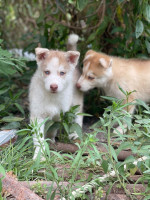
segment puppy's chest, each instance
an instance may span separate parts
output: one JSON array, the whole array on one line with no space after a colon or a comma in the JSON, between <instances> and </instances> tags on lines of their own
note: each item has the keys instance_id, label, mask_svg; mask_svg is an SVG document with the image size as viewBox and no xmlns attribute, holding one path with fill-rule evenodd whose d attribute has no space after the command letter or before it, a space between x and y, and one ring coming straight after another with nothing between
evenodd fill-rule
<instances>
[{"instance_id":1,"label":"puppy's chest","mask_svg":"<svg viewBox=\"0 0 150 200\"><path fill-rule=\"evenodd\" d=\"M43 103L44 111L45 115L49 115L48 116L50 115L52 118L56 116L60 115L61 110L62 111L65 112L69 110L72 104L72 98L68 96L60 96L58 99L57 95L55 98L55 96L50 98L45 99Z\"/></svg>"}]
</instances>

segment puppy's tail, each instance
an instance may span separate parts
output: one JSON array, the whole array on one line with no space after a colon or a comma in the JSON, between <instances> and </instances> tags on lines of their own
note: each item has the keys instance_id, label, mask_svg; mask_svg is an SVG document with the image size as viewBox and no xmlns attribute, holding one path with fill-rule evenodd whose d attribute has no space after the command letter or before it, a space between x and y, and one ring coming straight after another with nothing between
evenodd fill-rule
<instances>
[{"instance_id":1,"label":"puppy's tail","mask_svg":"<svg viewBox=\"0 0 150 200\"><path fill-rule=\"evenodd\" d=\"M70 34L68 38L67 45L67 50L70 51L76 51L77 49L77 43L79 39L79 36L76 34Z\"/></svg>"}]
</instances>

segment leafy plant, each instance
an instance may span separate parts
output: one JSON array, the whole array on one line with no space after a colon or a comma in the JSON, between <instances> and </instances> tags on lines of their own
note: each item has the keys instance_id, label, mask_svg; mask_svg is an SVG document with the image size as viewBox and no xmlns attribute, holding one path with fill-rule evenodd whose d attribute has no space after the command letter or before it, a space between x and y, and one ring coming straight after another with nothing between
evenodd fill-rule
<instances>
[{"instance_id":1,"label":"leafy plant","mask_svg":"<svg viewBox=\"0 0 150 200\"><path fill-rule=\"evenodd\" d=\"M138 115L132 116L127 112L125 110L122 112L123 109L133 104L131 101L131 103L123 104L123 100L119 100L111 97L103 97L112 101L112 106L107 107L104 113L102 118L101 116L99 121L93 126L96 132L102 132L106 135L107 141L107 145L103 144L109 153L105 154L105 158L102 162L101 165L105 173L109 173L113 169L116 175L117 180L124 189L127 195L132 199L134 199L128 190L127 190L124 182L129 175L135 173L137 169L133 163L137 158L133 156L129 156L124 162L119 162L117 157L122 150L131 149L131 150L135 156L136 153L138 157L146 156L149 158L149 153L150 144L149 146L150 140L149 130L150 120L149 122L150 109L143 101L137 100L134 104L142 106L146 109L142 115ZM117 135L112 134L112 130L117 129L113 126L117 122L122 129L124 129L123 123L126 123L128 127L128 133L123 135L116 131ZM149 168L150 166L146 164L149 163L149 159L148 160L146 161L138 162L137 166L141 171L145 173L149 172ZM117 149L113 148L118 141L122 141L121 142ZM128 100L130 93L123 91ZM131 120L133 116L133 122ZM123 166L126 165L126 168ZM147 193L144 194L147 195Z\"/></svg>"},{"instance_id":2,"label":"leafy plant","mask_svg":"<svg viewBox=\"0 0 150 200\"><path fill-rule=\"evenodd\" d=\"M77 134L81 141L82 139L82 130L79 124L75 122L75 118L79 115L88 116L92 116L85 113L78 113L79 105L75 105L77 106L72 106L69 111L65 112L66 113L61 112L60 115L60 120L55 122L53 120L47 121L45 129L45 132L50 132L52 128L53 129L58 129L60 134L58 136L60 140L65 142L69 141L69 135L75 132L77 133Z\"/></svg>"},{"instance_id":3,"label":"leafy plant","mask_svg":"<svg viewBox=\"0 0 150 200\"><path fill-rule=\"evenodd\" d=\"M61 118L60 122L56 123L51 122L47 123L47 128L52 125L64 132L65 138L59 138L65 140L72 131L77 131L82 143L78 144L79 150L74 154L65 154L49 150L48 141L44 143L45 147L45 162L40 163L40 152L36 161L32 160L34 150L33 149L32 134L36 132L39 128L38 124L32 124L24 130L20 130L19 139L15 145L10 145L6 148L0 151L0 160L2 165L6 171L12 170L17 176L19 180L49 180L56 182L61 198L74 198L72 195L74 183L83 182L88 179L83 178L76 180L79 174L82 175L88 171L92 170L89 176L88 181L96 180L96 187L100 189L98 196L101 196L103 186L109 182L111 185L108 194L115 181L124 187L126 193L132 198L139 194L144 196L145 200L149 198L150 171L149 154L150 111L148 106L143 102L138 100L134 102L123 105L123 100L119 100L111 97L105 97L105 100L113 102L111 106L105 101L99 101L99 92L95 90L85 96L85 112L89 111L96 116L100 120L93 127L94 131L81 138L81 130L77 124L73 124L77 107L72 108L68 113L61 113ZM23 48L27 51L34 51L34 48L40 43L42 47L65 50L66 42L69 33L74 32L80 36L80 40L78 45L78 49L81 53L81 60L88 49L92 49L110 54L129 58L134 57L147 58L150 52L149 37L150 6L148 0L139 1L135 0L131 1L120 0L116 1L106 0L99 1L79 0L58 1L27 0L24 4L17 0L2 1L0 3L0 9L1 13L0 20L1 38L5 39L1 46L9 48ZM26 89L23 84L28 85L31 76L35 68L35 63L28 63L29 70L24 73L25 69L25 65L22 59L15 58L7 51L0 48L0 79L1 83L0 88L0 122L1 128L19 128L25 113L21 102ZM145 192L129 194L126 188L126 182L128 177L136 172L137 167L143 174L139 181L149 182ZM59 174L59 166L57 169L57 164L64 166L69 164L69 169L63 169L69 173L67 180L71 182L65 189L59 185L59 182L66 180L64 176ZM106 174L114 170L117 176L113 182L110 178L104 183L97 182L97 178L96 171L99 175L102 171ZM99 152L96 145L99 141L95 137L100 132L104 133L107 143L103 144L107 152ZM119 134L113 134L114 126L116 122L124 129L123 123L128 124L128 133L123 135ZM129 148L136 155L128 157L124 162L120 162L117 157L120 152ZM127 112L122 112L123 108L129 106L133 103L139 108L137 113L133 117ZM47 199L54 199L56 193L51 185L47 194ZM137 166L134 163L137 157L142 157L147 155L148 159L143 161L138 161ZM45 167L46 172L42 175L38 172ZM130 94L123 90L127 100ZM82 198L88 199L86 195L82 194ZM88 156L83 156L85 152L88 152ZM103 116L103 112L103 107L105 107ZM117 145L121 140L121 144Z\"/></svg>"},{"instance_id":4,"label":"leafy plant","mask_svg":"<svg viewBox=\"0 0 150 200\"><path fill-rule=\"evenodd\" d=\"M22 115L24 115L24 111L22 107L19 103L18 100L23 92L22 90L18 90L14 95L14 91L16 91L17 87L17 85L14 80L16 78L21 74L19 73L23 73L25 66L24 60L21 58L16 58L12 56L12 54L7 51L2 49L0 45L0 79L2 83L0 86L0 102L1 100L0 109L0 124L1 126L5 124L5 123L9 123L9 126L8 124L2 128L8 129L13 128L18 128L20 125L19 121L21 121L24 119L22 118L13 116L14 111L19 110Z\"/></svg>"},{"instance_id":5,"label":"leafy plant","mask_svg":"<svg viewBox=\"0 0 150 200\"><path fill-rule=\"evenodd\" d=\"M2 180L5 176L5 170L1 164L0 167L0 199L2 199Z\"/></svg>"},{"instance_id":6,"label":"leafy plant","mask_svg":"<svg viewBox=\"0 0 150 200\"><path fill-rule=\"evenodd\" d=\"M7 171L13 170L13 171L17 176L19 180L40 180L51 180L57 184L57 191L59 191L61 198L69 199L70 198L74 199L76 197L72 194L78 194L84 198L88 198L85 193L89 189L92 196L92 191L90 188L96 187L99 192L97 195L102 195L102 191L100 188L110 180L109 175L106 181L102 181L95 174L89 175L88 179L89 183L75 192L73 190L73 185L78 182L76 179L79 173L83 174L83 169L85 172L89 168L99 173L103 170L105 174L109 174L111 171L116 173L115 183L119 182L131 199L138 193L130 194L126 187L126 182L127 178L130 174L134 174L137 168L143 173L142 181L146 180L149 181L149 172L150 168L149 161L149 129L150 123L149 119L150 111L149 107L143 102L138 100L134 103L145 108L145 110L142 115L136 115L131 123L131 115L126 112L122 112L122 109L126 106L130 106L131 102L123 105L123 100L118 100L114 98L108 97L106 98L112 101L112 106L107 107L103 115L97 123L93 127L93 132L85 135L80 144L77 144L79 148L76 154L63 154L50 150L48 144L44 142L46 159L44 162L40 162L40 152L36 161L32 161L33 151L32 134L38 130L38 126L34 124L28 129L20 130L20 134L25 133L26 137L19 140L15 146L11 145L0 152L0 157L1 163L6 170ZM60 177L57 164L64 166L69 165L69 169L64 169L66 173L68 170L68 181L71 183L65 188L64 188L58 184L65 179L62 174ZM119 134L112 134L112 129L116 129L112 126L116 123L116 119L120 126L125 122L128 124L129 133L124 135ZM99 152L95 143L102 143L95 137L99 132L103 132L107 139L107 144L103 144L107 152ZM136 152L137 156L130 156L123 162L118 161L117 157L120 152L129 148L130 148L134 154ZM51 195L52 200L56 195L55 191L51 185L47 194L47 200ZM74 118L74 112L77 107L73 107L70 117L65 118L65 123L70 123ZM138 157L147 156L148 160L140 160L134 164ZM149 190L148 186L144 193L140 194L148 198ZM45 167L46 170L42 176L39 171ZM116 150L115 145L117 141L122 141ZM43 195L43 191L40 187L36 190ZM85 152L88 152L88 156L83 156ZM126 93L126 98L128 98L129 93ZM86 180L81 178L80 182ZM63 125L64 120L60 123ZM67 114L68 117L69 112ZM64 119L65 113L63 117Z\"/></svg>"}]
</instances>

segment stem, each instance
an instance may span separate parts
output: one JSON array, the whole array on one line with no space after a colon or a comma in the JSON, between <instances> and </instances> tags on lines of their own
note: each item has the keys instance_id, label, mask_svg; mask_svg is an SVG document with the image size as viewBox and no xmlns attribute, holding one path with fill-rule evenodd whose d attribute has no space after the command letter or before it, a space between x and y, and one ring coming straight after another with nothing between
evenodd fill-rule
<instances>
[{"instance_id":1,"label":"stem","mask_svg":"<svg viewBox=\"0 0 150 200\"><path fill-rule=\"evenodd\" d=\"M114 170L118 180L120 184L123 188L127 196L131 197L129 198L133 200L133 199L130 193L126 188L122 181L121 181L120 177L118 173L118 169L117 171L115 164L111 151L111 146L110 137L111 129L111 125L109 125L108 128L108 138L107 136L108 147L109 153L108 151L110 159L113 167L113 171ZM111 124L112 120L112 116L110 113L109 121L110 123L108 124Z\"/></svg>"}]
</instances>

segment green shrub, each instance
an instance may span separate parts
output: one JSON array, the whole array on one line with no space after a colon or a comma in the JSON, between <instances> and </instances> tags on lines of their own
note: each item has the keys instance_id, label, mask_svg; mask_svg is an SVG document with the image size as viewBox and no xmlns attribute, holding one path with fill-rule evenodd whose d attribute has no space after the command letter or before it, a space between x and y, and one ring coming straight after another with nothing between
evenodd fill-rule
<instances>
[{"instance_id":1,"label":"green shrub","mask_svg":"<svg viewBox=\"0 0 150 200\"><path fill-rule=\"evenodd\" d=\"M25 69L25 63L23 59L21 58L17 58L13 57L11 53L10 54L7 50L3 50L0 45L0 82L1 80L0 89L0 123L1 129L4 128L8 129L13 128L18 128L20 125L19 121L22 121L23 118L18 117L13 115L15 114L18 115L18 111L20 112L23 117L24 115L24 110L20 104L19 103L19 99L22 93L23 93L23 89L19 86L17 80L21 75ZM4 126L6 122L10 124L8 125Z\"/></svg>"}]
</instances>

